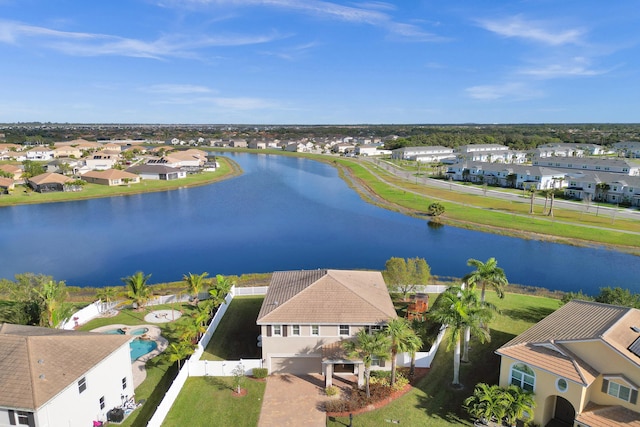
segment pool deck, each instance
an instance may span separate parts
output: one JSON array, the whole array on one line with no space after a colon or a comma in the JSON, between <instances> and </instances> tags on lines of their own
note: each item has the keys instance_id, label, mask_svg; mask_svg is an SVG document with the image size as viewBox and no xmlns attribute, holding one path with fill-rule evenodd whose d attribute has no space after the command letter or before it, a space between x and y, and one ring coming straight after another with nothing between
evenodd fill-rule
<instances>
[{"instance_id":1,"label":"pool deck","mask_svg":"<svg viewBox=\"0 0 640 427\"><path fill-rule=\"evenodd\" d=\"M94 329L90 332L95 332L102 333L109 330L118 329L122 329L126 331L125 335L134 338L140 338L144 337L156 341L157 345L156 349L140 357L132 362L133 380L134 388L138 387L146 378L146 370L145 365L147 361L165 351L168 345L168 340L161 336L161 330L158 326L149 324L137 325L112 324ZM129 332L142 328L147 328L148 330L145 334L139 335L133 335Z\"/></svg>"}]
</instances>

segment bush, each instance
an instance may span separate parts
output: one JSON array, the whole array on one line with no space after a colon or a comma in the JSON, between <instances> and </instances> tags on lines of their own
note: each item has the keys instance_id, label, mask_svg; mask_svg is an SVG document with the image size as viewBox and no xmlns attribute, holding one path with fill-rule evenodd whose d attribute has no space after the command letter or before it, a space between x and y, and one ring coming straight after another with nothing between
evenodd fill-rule
<instances>
[{"instance_id":1,"label":"bush","mask_svg":"<svg viewBox=\"0 0 640 427\"><path fill-rule=\"evenodd\" d=\"M259 379L263 379L267 377L268 376L268 372L267 368L254 368L253 371L253 377Z\"/></svg>"},{"instance_id":2,"label":"bush","mask_svg":"<svg viewBox=\"0 0 640 427\"><path fill-rule=\"evenodd\" d=\"M328 396L333 396L337 395L339 391L338 387L334 386L330 386L325 388L325 394Z\"/></svg>"},{"instance_id":3,"label":"bush","mask_svg":"<svg viewBox=\"0 0 640 427\"><path fill-rule=\"evenodd\" d=\"M341 399L336 400L329 400L324 403L326 413L327 412L347 412L351 410L350 403L349 401Z\"/></svg>"}]
</instances>

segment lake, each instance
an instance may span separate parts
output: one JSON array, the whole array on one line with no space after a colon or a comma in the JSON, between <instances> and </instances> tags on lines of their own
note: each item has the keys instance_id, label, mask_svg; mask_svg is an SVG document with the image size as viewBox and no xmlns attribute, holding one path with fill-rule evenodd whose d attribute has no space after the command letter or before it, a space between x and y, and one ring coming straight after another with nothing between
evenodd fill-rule
<instances>
[{"instance_id":1,"label":"lake","mask_svg":"<svg viewBox=\"0 0 640 427\"><path fill-rule=\"evenodd\" d=\"M508 237L444 226L439 228L429 227L427 221L388 211L366 203L338 177L337 171L329 165L306 159L263 154L227 153L245 170L242 176L210 185L164 192L71 202L0 208L0 250L3 255L0 265L0 277L11 278L17 273L30 272L48 274L73 286L98 286L121 285L120 279L139 270L152 274L151 283L180 280L185 273L235 274L321 268L382 270L386 260L393 256L425 258L433 274L460 277L472 270L465 263L470 257L484 261L494 256L511 282L554 289L597 293L600 287L619 286L639 292L640 258L609 250L577 247Z\"/></svg>"}]
</instances>

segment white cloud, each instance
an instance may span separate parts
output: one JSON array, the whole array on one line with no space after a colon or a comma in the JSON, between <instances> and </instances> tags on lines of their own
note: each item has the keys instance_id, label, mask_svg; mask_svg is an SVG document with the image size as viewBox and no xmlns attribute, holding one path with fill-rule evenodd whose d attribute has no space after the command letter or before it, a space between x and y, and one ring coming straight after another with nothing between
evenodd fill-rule
<instances>
[{"instance_id":1,"label":"white cloud","mask_svg":"<svg viewBox=\"0 0 640 427\"><path fill-rule=\"evenodd\" d=\"M159 59L170 57L197 57L196 51L200 48L260 44L281 38L277 33L262 35L239 35L187 37L179 35L167 36L150 41L139 40L110 35L59 31L41 27L31 26L9 21L0 21L0 42L12 44L24 44L33 41L39 46L44 46L73 56L100 56L104 55L151 58Z\"/></svg>"},{"instance_id":2,"label":"white cloud","mask_svg":"<svg viewBox=\"0 0 640 427\"><path fill-rule=\"evenodd\" d=\"M159 84L150 86L141 88L142 91L150 93L165 94L169 94L173 95L180 94L194 94L211 93L212 90L204 86L191 85L187 84Z\"/></svg>"},{"instance_id":3,"label":"white cloud","mask_svg":"<svg viewBox=\"0 0 640 427\"><path fill-rule=\"evenodd\" d=\"M554 30L550 28L551 24L546 22L536 21L528 21L519 16L515 16L500 20L482 20L478 21L479 25L483 28L487 30L506 37L522 38L554 46L569 44L580 44L585 31L577 28L562 30Z\"/></svg>"},{"instance_id":4,"label":"white cloud","mask_svg":"<svg viewBox=\"0 0 640 427\"><path fill-rule=\"evenodd\" d=\"M542 96L541 92L519 82L511 82L500 85L483 85L473 86L466 89L465 90L469 97L480 100L496 100L500 99L519 100L538 98Z\"/></svg>"}]
</instances>

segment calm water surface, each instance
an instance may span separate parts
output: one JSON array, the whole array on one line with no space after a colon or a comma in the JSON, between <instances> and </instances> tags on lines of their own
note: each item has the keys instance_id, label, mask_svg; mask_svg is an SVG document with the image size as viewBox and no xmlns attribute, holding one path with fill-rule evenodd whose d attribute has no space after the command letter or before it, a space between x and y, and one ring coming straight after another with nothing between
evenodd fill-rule
<instances>
[{"instance_id":1,"label":"calm water surface","mask_svg":"<svg viewBox=\"0 0 640 427\"><path fill-rule=\"evenodd\" d=\"M484 260L495 256L511 282L563 290L581 290L594 294L602 286L623 286L639 293L640 258L606 250L581 248L500 236L450 227L430 228L426 221L408 217L367 204L339 178L334 168L315 161L271 155L229 154L243 167L245 175L213 185L165 192L73 202L0 208L0 254L0 277L12 278L15 273L32 272L48 274L73 286L121 285L120 279L139 270L152 274L151 282L180 280L184 273L235 274L284 270L325 268L350 269L384 269L385 260L392 257L425 257L434 274L459 277L472 270L465 265L468 258Z\"/></svg>"}]
</instances>

